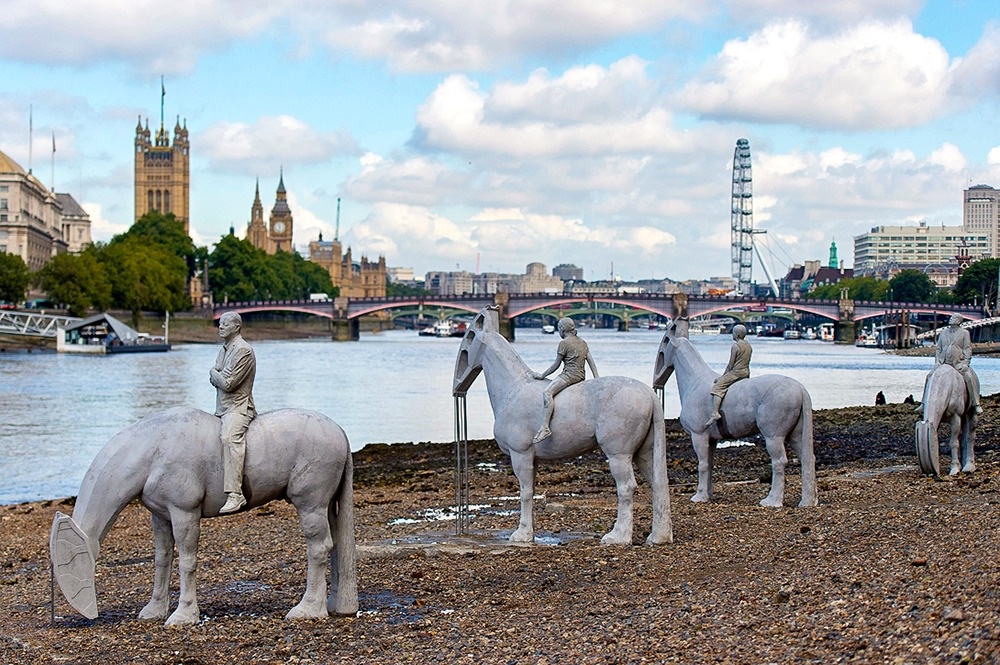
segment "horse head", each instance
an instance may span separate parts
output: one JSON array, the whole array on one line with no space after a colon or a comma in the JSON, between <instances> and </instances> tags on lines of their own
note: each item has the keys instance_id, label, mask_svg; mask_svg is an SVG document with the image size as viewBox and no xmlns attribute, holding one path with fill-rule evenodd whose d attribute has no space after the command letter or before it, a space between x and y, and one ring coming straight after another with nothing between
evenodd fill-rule
<instances>
[{"instance_id":1,"label":"horse head","mask_svg":"<svg viewBox=\"0 0 1000 665\"><path fill-rule=\"evenodd\" d=\"M684 318L677 318L670 323L662 339L657 351L652 384L654 389L662 389L674 370L674 362L673 358L676 347L675 339L688 337L688 320Z\"/></svg>"},{"instance_id":2,"label":"horse head","mask_svg":"<svg viewBox=\"0 0 1000 665\"><path fill-rule=\"evenodd\" d=\"M482 371L483 336L488 332L497 332L499 328L499 308L495 306L487 306L482 309L469 326L462 340L456 360L453 381L453 396L464 396Z\"/></svg>"}]
</instances>

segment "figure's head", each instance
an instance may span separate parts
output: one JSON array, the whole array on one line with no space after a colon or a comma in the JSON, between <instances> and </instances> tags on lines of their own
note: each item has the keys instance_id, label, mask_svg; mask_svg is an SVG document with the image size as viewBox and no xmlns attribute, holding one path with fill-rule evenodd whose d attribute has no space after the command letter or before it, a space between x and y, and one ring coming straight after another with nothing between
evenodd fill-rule
<instances>
[{"instance_id":1,"label":"figure's head","mask_svg":"<svg viewBox=\"0 0 1000 665\"><path fill-rule=\"evenodd\" d=\"M958 326L962 324L965 318L960 314L955 313L951 316L949 320L949 324L953 326Z\"/></svg>"},{"instance_id":2,"label":"figure's head","mask_svg":"<svg viewBox=\"0 0 1000 665\"><path fill-rule=\"evenodd\" d=\"M220 317L219 326L219 336L225 339L230 339L241 331L242 322L241 317L237 312L226 312Z\"/></svg>"},{"instance_id":3,"label":"figure's head","mask_svg":"<svg viewBox=\"0 0 1000 665\"><path fill-rule=\"evenodd\" d=\"M557 326L560 336L564 338L568 334L576 334L576 328L575 323L572 318L566 317L559 320Z\"/></svg>"},{"instance_id":4,"label":"figure's head","mask_svg":"<svg viewBox=\"0 0 1000 665\"><path fill-rule=\"evenodd\" d=\"M732 336L734 340L746 339L747 331L746 327L742 324L738 324L733 327L732 332Z\"/></svg>"}]
</instances>

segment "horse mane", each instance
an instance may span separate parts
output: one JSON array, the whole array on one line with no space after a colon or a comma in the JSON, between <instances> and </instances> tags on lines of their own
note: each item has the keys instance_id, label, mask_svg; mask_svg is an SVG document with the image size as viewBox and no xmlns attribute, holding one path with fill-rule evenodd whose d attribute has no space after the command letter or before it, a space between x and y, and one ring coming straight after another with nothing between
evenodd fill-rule
<instances>
[{"instance_id":1,"label":"horse mane","mask_svg":"<svg viewBox=\"0 0 1000 665\"><path fill-rule=\"evenodd\" d=\"M513 347L508 340L497 331L487 330L486 334L493 343L491 345L497 356L498 361L510 369L511 373L516 375L520 374L530 378L532 371Z\"/></svg>"}]
</instances>

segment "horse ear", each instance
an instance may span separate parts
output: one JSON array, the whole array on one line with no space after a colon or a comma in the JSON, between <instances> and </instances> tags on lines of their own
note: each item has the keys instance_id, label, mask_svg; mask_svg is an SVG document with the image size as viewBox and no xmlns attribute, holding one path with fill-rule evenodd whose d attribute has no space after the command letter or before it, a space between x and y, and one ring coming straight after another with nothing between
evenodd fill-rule
<instances>
[{"instance_id":1,"label":"horse ear","mask_svg":"<svg viewBox=\"0 0 1000 665\"><path fill-rule=\"evenodd\" d=\"M480 330L499 331L499 315L498 308L489 306L482 309L479 317L482 317L483 321L479 328Z\"/></svg>"},{"instance_id":2,"label":"horse ear","mask_svg":"<svg viewBox=\"0 0 1000 665\"><path fill-rule=\"evenodd\" d=\"M674 332L674 336L679 337L688 338L689 334L689 321L687 317L679 317L672 322L671 328Z\"/></svg>"}]
</instances>

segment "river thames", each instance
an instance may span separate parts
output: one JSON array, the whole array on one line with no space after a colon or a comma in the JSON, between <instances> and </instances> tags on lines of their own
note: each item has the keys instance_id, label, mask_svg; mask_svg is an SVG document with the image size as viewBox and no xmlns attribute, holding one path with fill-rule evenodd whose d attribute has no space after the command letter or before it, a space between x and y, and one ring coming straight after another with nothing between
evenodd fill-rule
<instances>
[{"instance_id":1,"label":"river thames","mask_svg":"<svg viewBox=\"0 0 1000 665\"><path fill-rule=\"evenodd\" d=\"M176 345L169 353L90 357L45 353L7 353L0 358L0 505L75 495L85 472L98 450L117 432L140 418L173 406L188 405L212 411L216 395L207 378L219 348L215 345ZM413 331L392 331L362 335L360 342L333 343L326 340L252 341L258 364L254 395L259 412L292 406L313 409L334 419L346 430L355 451L368 443L445 442L454 440L454 403L451 393L453 367L460 339L420 337ZM881 351L820 342L750 337L754 349L752 374L778 373L791 376L807 386L816 409L874 404L875 394L881 389L889 402L900 402L911 393L919 401L925 375L933 365L932 357L899 356ZM581 329L580 334L590 345L601 375L625 375L649 384L661 332ZM532 368L542 372L554 359L559 336L541 334L540 330L518 328L515 349ZM491 438L493 422L482 376L468 394L469 438ZM718 372L726 366L732 340L727 336L692 334L692 343ZM985 395L1000 392L1000 359L975 356L973 362ZM680 408L674 378L666 389L666 418L677 417Z\"/></svg>"}]
</instances>

